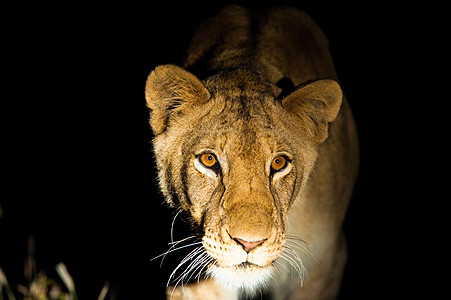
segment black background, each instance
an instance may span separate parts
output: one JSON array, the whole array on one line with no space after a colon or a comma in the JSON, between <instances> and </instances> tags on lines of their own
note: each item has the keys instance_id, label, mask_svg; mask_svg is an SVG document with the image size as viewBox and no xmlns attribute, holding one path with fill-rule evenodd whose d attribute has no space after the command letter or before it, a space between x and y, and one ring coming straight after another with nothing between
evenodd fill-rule
<instances>
[{"instance_id":1,"label":"black background","mask_svg":"<svg viewBox=\"0 0 451 300\"><path fill-rule=\"evenodd\" d=\"M145 78L156 65L169 63L180 64L195 28L207 17L219 11L226 1L212 1L208 3L165 3L157 5L107 4L95 7L78 3L43 6L39 4L10 7L2 13L11 17L6 28L5 61L10 72L5 87L13 92L3 104L6 155L2 163L6 177L0 203L3 215L0 221L0 265L12 284L23 283L23 261L26 254L28 236L36 239L36 256L38 267L54 277L54 265L63 260L74 279L80 299L95 299L107 279L120 299L158 299L162 297L165 283L174 265L170 256L160 269L159 261L148 261L168 248L173 212L167 209L157 188L156 176L150 142L152 138L144 96ZM399 222L400 215L409 215L412 220L416 203L405 191L415 183L401 183L408 176L412 176L412 134L426 136L410 122L411 88L422 85L423 79L412 75L424 63L418 50L431 37L415 15L416 7L395 7L372 4L351 5L278 1L296 6L308 12L317 22L329 38L340 81L353 109L361 141L361 172L345 225L349 246L349 263L346 270L341 298L377 298L404 294L412 282L402 283L415 269L407 258L411 234L422 230L412 221ZM271 5L274 1L246 1L247 6ZM181 231L187 225L178 218L175 229Z\"/></svg>"}]
</instances>

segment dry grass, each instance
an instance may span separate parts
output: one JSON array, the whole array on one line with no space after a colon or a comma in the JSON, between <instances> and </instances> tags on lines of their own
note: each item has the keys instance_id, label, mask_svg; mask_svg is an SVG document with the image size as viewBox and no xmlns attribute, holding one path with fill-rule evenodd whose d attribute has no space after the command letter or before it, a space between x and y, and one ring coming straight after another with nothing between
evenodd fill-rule
<instances>
[{"instance_id":1,"label":"dry grass","mask_svg":"<svg viewBox=\"0 0 451 300\"><path fill-rule=\"evenodd\" d=\"M36 270L36 261L34 255L34 238L29 238L28 256L25 262L25 271L24 277L28 284L26 285L17 285L15 290L13 290L7 280L6 276L0 267L0 300L14 300L18 299L29 300L78 300L78 299L75 289L75 284L65 265L63 263L59 263L56 267L56 271L60 278L56 280L47 277L46 272ZM96 300L105 300L109 289L109 284L107 281Z\"/></svg>"}]
</instances>

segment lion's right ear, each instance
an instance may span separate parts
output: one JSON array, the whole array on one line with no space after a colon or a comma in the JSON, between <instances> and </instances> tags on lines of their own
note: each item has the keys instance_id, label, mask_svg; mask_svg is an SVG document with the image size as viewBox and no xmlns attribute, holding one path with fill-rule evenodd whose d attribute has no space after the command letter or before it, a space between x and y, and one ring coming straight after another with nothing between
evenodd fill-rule
<instances>
[{"instance_id":1,"label":"lion's right ear","mask_svg":"<svg viewBox=\"0 0 451 300\"><path fill-rule=\"evenodd\" d=\"M301 85L294 91L283 99L282 100L282 105L290 112L295 114L301 118L304 122L306 130L310 133L318 144L323 142L327 138L328 132L328 123L333 122L337 116L341 107L343 94L339 84L334 80L322 79L320 80L312 81Z\"/></svg>"},{"instance_id":2,"label":"lion's right ear","mask_svg":"<svg viewBox=\"0 0 451 300\"><path fill-rule=\"evenodd\" d=\"M211 96L209 92L199 79L187 71L179 67L172 65L162 65L155 68L147 78L145 94L147 105L150 109L150 123L155 135L157 135L164 131L168 125L169 119L175 115L181 113L189 107L196 104L202 104L207 102Z\"/></svg>"}]
</instances>

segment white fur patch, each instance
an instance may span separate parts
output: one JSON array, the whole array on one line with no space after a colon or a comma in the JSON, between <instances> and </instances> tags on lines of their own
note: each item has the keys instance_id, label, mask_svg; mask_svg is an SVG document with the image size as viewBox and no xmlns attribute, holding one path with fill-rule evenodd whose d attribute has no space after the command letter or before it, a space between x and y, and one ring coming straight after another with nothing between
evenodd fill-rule
<instances>
[{"instance_id":1,"label":"white fur patch","mask_svg":"<svg viewBox=\"0 0 451 300\"><path fill-rule=\"evenodd\" d=\"M217 179L217 174L212 170L208 168L207 168L200 163L198 159L195 159L194 161L194 165L197 170L203 174L211 178L216 179Z\"/></svg>"},{"instance_id":2,"label":"white fur patch","mask_svg":"<svg viewBox=\"0 0 451 300\"><path fill-rule=\"evenodd\" d=\"M289 161L287 165L283 170L279 172L275 172L273 176L273 181L277 181L282 178L289 173L292 169L292 165Z\"/></svg>"},{"instance_id":3,"label":"white fur patch","mask_svg":"<svg viewBox=\"0 0 451 300\"><path fill-rule=\"evenodd\" d=\"M268 281L272 278L273 268L271 267L243 266L219 267L215 265L211 265L208 270L208 276L213 277L219 286L226 290L233 291L242 290L252 296L257 290L264 288L268 285Z\"/></svg>"}]
</instances>

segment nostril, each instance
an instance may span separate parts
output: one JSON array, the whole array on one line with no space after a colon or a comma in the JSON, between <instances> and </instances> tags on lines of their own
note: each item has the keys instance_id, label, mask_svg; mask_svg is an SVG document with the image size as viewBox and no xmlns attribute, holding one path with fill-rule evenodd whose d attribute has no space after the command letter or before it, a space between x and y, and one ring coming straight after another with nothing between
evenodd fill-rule
<instances>
[{"instance_id":1,"label":"nostril","mask_svg":"<svg viewBox=\"0 0 451 300\"><path fill-rule=\"evenodd\" d=\"M248 253L255 248L264 242L266 240L262 240L250 242L238 238L234 238L235 241L241 245L242 245L243 249Z\"/></svg>"}]
</instances>

